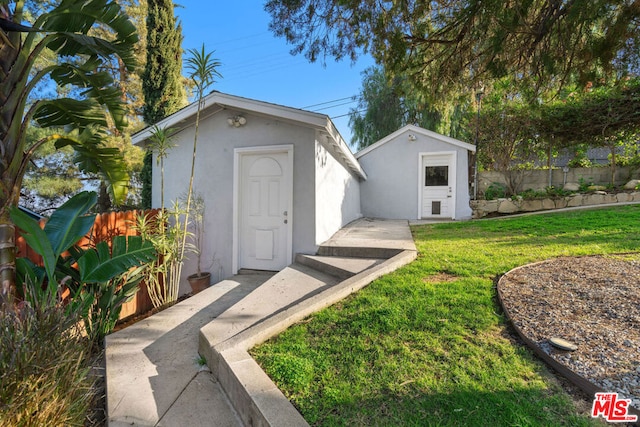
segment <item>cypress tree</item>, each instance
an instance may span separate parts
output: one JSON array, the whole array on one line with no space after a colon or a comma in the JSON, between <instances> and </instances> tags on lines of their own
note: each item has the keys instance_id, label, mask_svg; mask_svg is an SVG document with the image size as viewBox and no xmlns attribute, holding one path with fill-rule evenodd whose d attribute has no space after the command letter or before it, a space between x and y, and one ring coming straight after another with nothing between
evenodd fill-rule
<instances>
[{"instance_id":1,"label":"cypress tree","mask_svg":"<svg viewBox=\"0 0 640 427\"><path fill-rule=\"evenodd\" d=\"M177 23L174 14L174 6L171 0L148 0L147 29L147 58L146 65L143 75L143 91L145 98L145 105L143 109L143 118L148 125L155 123L186 105L187 98L181 74L182 56L182 38L181 25ZM152 153L146 152L142 174L143 183L142 196L142 204L144 208L151 208L151 179Z\"/></svg>"}]
</instances>

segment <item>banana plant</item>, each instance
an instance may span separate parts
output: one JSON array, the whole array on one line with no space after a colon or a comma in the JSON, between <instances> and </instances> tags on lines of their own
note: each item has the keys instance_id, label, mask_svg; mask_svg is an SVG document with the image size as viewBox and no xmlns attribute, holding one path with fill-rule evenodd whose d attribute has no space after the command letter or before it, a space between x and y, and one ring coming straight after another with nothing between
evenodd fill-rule
<instances>
[{"instance_id":1,"label":"banana plant","mask_svg":"<svg viewBox=\"0 0 640 427\"><path fill-rule=\"evenodd\" d=\"M22 235L31 248L43 258L43 266L38 266L24 257L17 260L17 282L23 294L26 284L36 284L28 289L37 289L36 295L24 295L25 299L32 304L37 304L60 295L61 285L66 286L72 293L70 309L77 308L82 311L87 334L100 341L115 325L123 304L134 295L143 276L144 265L156 261L156 252L152 243L139 236L115 236L109 244L103 241L89 247L78 247L77 242L88 234L95 221L95 215L87 214L97 201L96 192L82 192L72 198L55 211L43 227L36 221L17 209L11 209L11 218L22 231Z\"/></svg>"},{"instance_id":2,"label":"banana plant","mask_svg":"<svg viewBox=\"0 0 640 427\"><path fill-rule=\"evenodd\" d=\"M83 237L88 234L95 221L95 215L88 214L89 210L97 203L97 194L93 192L82 192L70 199L54 212L42 228L38 222L15 207L11 208L10 213L11 219L22 231L22 236L31 248L42 257L43 267L36 266L25 259L21 259L17 264L18 284L24 277L42 283L44 290L51 296L55 296L58 292L58 284L73 277L72 271L64 269L64 265L70 265L70 257L62 255L68 251ZM73 250L77 257L80 252Z\"/></svg>"}]
</instances>

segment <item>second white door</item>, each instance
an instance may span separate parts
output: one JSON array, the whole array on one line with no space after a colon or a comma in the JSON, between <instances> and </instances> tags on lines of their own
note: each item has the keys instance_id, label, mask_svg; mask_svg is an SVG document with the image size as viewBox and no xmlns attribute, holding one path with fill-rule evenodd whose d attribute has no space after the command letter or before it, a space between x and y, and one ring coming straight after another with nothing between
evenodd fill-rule
<instances>
[{"instance_id":1,"label":"second white door","mask_svg":"<svg viewBox=\"0 0 640 427\"><path fill-rule=\"evenodd\" d=\"M425 155L422 160L421 178L422 190L421 218L453 218L455 213L455 155L451 154L436 154L432 155Z\"/></svg>"}]
</instances>

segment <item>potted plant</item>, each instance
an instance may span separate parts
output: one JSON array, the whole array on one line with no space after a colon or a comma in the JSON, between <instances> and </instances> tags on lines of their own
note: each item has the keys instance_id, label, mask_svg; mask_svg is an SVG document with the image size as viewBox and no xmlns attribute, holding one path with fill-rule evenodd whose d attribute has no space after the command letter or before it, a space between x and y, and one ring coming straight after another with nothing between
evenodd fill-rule
<instances>
[{"instance_id":1,"label":"potted plant","mask_svg":"<svg viewBox=\"0 0 640 427\"><path fill-rule=\"evenodd\" d=\"M187 278L192 289L192 293L195 294L205 289L210 286L211 278L210 272L205 272L201 271L202 244L203 244L205 226L204 222L205 208L205 203L201 194L195 194L193 198L191 214L193 229L192 237L194 242L193 249L197 258L197 269L195 274L191 274Z\"/></svg>"}]
</instances>

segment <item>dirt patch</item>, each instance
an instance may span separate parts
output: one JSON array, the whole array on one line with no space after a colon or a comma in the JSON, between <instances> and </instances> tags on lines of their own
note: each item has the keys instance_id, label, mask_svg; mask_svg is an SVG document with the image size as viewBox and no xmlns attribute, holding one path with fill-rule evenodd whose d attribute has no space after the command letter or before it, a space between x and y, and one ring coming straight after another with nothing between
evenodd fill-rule
<instances>
[{"instance_id":1,"label":"dirt patch","mask_svg":"<svg viewBox=\"0 0 640 427\"><path fill-rule=\"evenodd\" d=\"M421 280L425 283L447 283L455 281L459 279L459 277L458 276L447 273L442 272L429 276L425 277Z\"/></svg>"}]
</instances>

